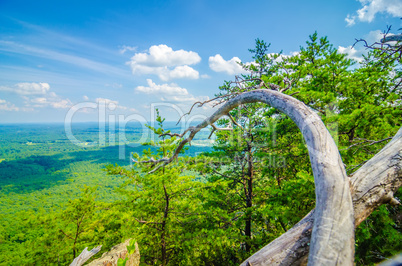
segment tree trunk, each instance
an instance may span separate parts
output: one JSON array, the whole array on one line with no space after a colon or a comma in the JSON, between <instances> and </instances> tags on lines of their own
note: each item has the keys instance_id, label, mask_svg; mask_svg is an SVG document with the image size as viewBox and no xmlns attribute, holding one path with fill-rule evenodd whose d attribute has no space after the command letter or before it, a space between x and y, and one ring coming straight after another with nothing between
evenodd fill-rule
<instances>
[{"instance_id":1,"label":"tree trunk","mask_svg":"<svg viewBox=\"0 0 402 266\"><path fill-rule=\"evenodd\" d=\"M251 248L251 236L252 212L251 212L253 197L253 177L254 172L253 165L252 159L253 160L251 147L249 144L248 149L248 153L247 162L248 166L247 175L247 180L246 209L246 213L245 230L245 234L247 238L246 243L246 252L249 252Z\"/></svg>"},{"instance_id":2,"label":"tree trunk","mask_svg":"<svg viewBox=\"0 0 402 266\"><path fill-rule=\"evenodd\" d=\"M165 203L164 214L161 229L161 245L162 261L162 265L167 265L167 254L166 249L167 251L166 242L166 224L169 212L169 196L167 192L166 187L167 186L163 185L165 198Z\"/></svg>"},{"instance_id":3,"label":"tree trunk","mask_svg":"<svg viewBox=\"0 0 402 266\"><path fill-rule=\"evenodd\" d=\"M371 214L371 212L379 206L386 203L395 204L400 204L392 195L402 186L402 126L394 137L381 151L354 173L350 177L354 211L355 226L357 226ZM244 266L251 265L255 266L260 265L297 265L304 264L306 260L306 256L309 252L309 245L315 216L313 210L291 229L253 255L240 265Z\"/></svg>"}]
</instances>

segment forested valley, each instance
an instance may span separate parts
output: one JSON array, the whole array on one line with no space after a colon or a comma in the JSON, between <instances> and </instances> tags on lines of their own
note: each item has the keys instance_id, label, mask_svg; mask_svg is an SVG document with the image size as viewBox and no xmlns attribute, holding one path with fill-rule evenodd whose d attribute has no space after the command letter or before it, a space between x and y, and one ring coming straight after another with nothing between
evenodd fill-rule
<instances>
[{"instance_id":1,"label":"forested valley","mask_svg":"<svg viewBox=\"0 0 402 266\"><path fill-rule=\"evenodd\" d=\"M137 242L141 253L141 263L145 265L239 265L251 255L290 229L315 207L314 180L306 144L300 131L292 120L277 110L262 103L240 104L206 131L201 132L178 158L169 163L157 166L156 162L173 156L180 143L179 128L165 121L162 113L158 113L157 120L149 129L151 136L159 136L136 146L125 143L98 145L99 132L96 124L78 124L73 127L74 135L85 145L77 146L65 137L64 125L0 125L0 140L0 265L69 265L85 247L102 246L102 251L92 258L98 257L113 246L131 238ZM388 54L376 49L369 49L363 61L357 62L338 52L327 39L314 32L300 48L300 52L291 56L269 52L269 44L257 38L255 48L249 49L256 64L242 66L251 73L224 82L216 93L217 101L222 103L241 93L254 89L276 89L299 100L316 112L324 123L338 147L346 172L350 176L382 149L402 127L402 75L400 53ZM373 265L402 251L402 205L383 204L358 226L355 233L355 265ZM125 133L131 143L139 140L139 126L131 126ZM214 136L210 146L198 145L208 139L210 133ZM126 160L118 160L123 145ZM400 187L393 196L400 200L402 191Z\"/></svg>"}]
</instances>

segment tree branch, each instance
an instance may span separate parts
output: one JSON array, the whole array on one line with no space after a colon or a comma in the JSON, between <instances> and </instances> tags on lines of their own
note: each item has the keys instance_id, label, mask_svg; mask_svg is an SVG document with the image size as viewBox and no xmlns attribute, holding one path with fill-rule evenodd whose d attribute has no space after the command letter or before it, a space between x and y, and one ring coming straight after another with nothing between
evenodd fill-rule
<instances>
[{"instance_id":1,"label":"tree branch","mask_svg":"<svg viewBox=\"0 0 402 266\"><path fill-rule=\"evenodd\" d=\"M89 259L94 255L98 253L101 249L102 245L101 245L94 248L90 251L88 251L88 247L86 247L78 257L74 259L70 266L80 266L82 265Z\"/></svg>"},{"instance_id":2,"label":"tree branch","mask_svg":"<svg viewBox=\"0 0 402 266\"><path fill-rule=\"evenodd\" d=\"M315 221L310 245L309 264L342 265L353 265L354 247L354 225L353 208L348 178L335 143L318 115L303 103L292 97L273 90L260 89L243 93L229 100L212 115L196 126L188 129L190 135L180 142L173 156L169 158L163 158L154 162L159 164L152 172L169 163L177 157L181 149L203 128L214 123L221 117L228 114L230 110L242 104L261 102L278 109L287 115L294 121L301 131L307 144L316 186L316 200Z\"/></svg>"},{"instance_id":3,"label":"tree branch","mask_svg":"<svg viewBox=\"0 0 402 266\"><path fill-rule=\"evenodd\" d=\"M393 195L402 185L402 126L398 132L388 144L378 153L358 170L350 176L352 196L354 207L354 214L355 226L357 226L369 216L375 208L383 204L395 202ZM241 266L254 265L252 266L263 265L299 265L304 262L305 258L309 251L309 246L314 220L314 209L303 218L303 219L284 234L267 245L242 263Z\"/></svg>"}]
</instances>

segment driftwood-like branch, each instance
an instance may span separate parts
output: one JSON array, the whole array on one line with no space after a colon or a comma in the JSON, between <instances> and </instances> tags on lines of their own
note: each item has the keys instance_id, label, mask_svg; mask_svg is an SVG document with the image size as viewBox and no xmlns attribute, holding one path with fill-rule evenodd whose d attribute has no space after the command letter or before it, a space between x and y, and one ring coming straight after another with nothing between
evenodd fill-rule
<instances>
[{"instance_id":1,"label":"driftwood-like branch","mask_svg":"<svg viewBox=\"0 0 402 266\"><path fill-rule=\"evenodd\" d=\"M391 141L377 154L358 170L350 176L352 196L354 208L355 226L357 226L369 216L373 210L382 204L386 203L397 204L397 200L392 196L402 185L402 127ZM292 228L243 262L241 266L251 265L255 266L270 265L299 265L303 263L309 251L309 245L314 219L314 209Z\"/></svg>"},{"instance_id":2,"label":"driftwood-like branch","mask_svg":"<svg viewBox=\"0 0 402 266\"><path fill-rule=\"evenodd\" d=\"M211 99L204 101L198 101L194 103L193 104L188 112L184 114L181 116L176 124L177 125L178 125L182 118L185 116L190 114L195 106L200 107L204 106L206 104L211 102L216 101L219 99L221 99L221 101L216 102L218 103L213 104L214 107L220 104L225 101L225 100L221 98L225 98L230 97L234 95L238 95L240 93L237 92L233 93L225 95L221 95Z\"/></svg>"},{"instance_id":3,"label":"driftwood-like branch","mask_svg":"<svg viewBox=\"0 0 402 266\"><path fill-rule=\"evenodd\" d=\"M90 251L88 251L88 247L86 247L78 257L74 259L74 261L69 265L72 266L80 266L82 265L94 255L98 253L101 249L102 245L101 245L94 248Z\"/></svg>"},{"instance_id":4,"label":"driftwood-like branch","mask_svg":"<svg viewBox=\"0 0 402 266\"><path fill-rule=\"evenodd\" d=\"M402 41L402 34L398 34L400 35L395 35L387 36L380 41L383 43L384 43L392 41L398 41L396 42Z\"/></svg>"},{"instance_id":5,"label":"driftwood-like branch","mask_svg":"<svg viewBox=\"0 0 402 266\"><path fill-rule=\"evenodd\" d=\"M231 110L242 104L259 102L267 104L281 111L290 117L300 129L307 144L315 181L316 193L316 209L314 215L315 220L310 244L309 265L353 265L354 253L354 222L353 207L348 178L335 143L325 126L317 114L303 103L292 97L274 90L259 89L243 93L229 100L224 104L212 115L196 126L189 129L190 135L180 142L172 158L164 158L155 162L160 164L153 171L173 161L178 155L181 149L202 129L214 123L221 117L228 114Z\"/></svg>"},{"instance_id":6,"label":"driftwood-like branch","mask_svg":"<svg viewBox=\"0 0 402 266\"><path fill-rule=\"evenodd\" d=\"M392 137L390 137L380 140L370 140L358 138L354 139L362 142L355 143L346 148L340 150L347 150L355 146L361 145L366 143L370 143L363 146L369 146L383 142L392 139Z\"/></svg>"},{"instance_id":7,"label":"driftwood-like branch","mask_svg":"<svg viewBox=\"0 0 402 266\"><path fill-rule=\"evenodd\" d=\"M390 34L391 26L388 26L386 30L384 31L383 36L380 41L381 42L376 42L370 45L368 45L367 41L363 39L357 39L352 47L353 48L357 43L361 42L365 43L362 45L368 49L377 50L381 51L386 54L387 54L385 58L381 60L379 60L384 62L389 59L393 60L392 57L396 55L396 59L397 57L399 61L400 60L402 59L402 43L401 45L402 38L402 34L392 35L388 35ZM397 42L395 43L389 43L391 42Z\"/></svg>"}]
</instances>

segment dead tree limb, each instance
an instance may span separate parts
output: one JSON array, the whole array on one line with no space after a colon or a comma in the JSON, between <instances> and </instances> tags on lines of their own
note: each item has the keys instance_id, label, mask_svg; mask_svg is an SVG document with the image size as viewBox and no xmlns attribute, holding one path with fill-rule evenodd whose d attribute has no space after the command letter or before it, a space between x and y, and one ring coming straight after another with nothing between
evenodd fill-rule
<instances>
[{"instance_id":1,"label":"dead tree limb","mask_svg":"<svg viewBox=\"0 0 402 266\"><path fill-rule=\"evenodd\" d=\"M381 41L383 43L384 43L392 41L396 41L397 42L402 41L402 34L398 34L400 35L392 35L384 37Z\"/></svg>"},{"instance_id":2,"label":"dead tree limb","mask_svg":"<svg viewBox=\"0 0 402 266\"><path fill-rule=\"evenodd\" d=\"M180 142L172 158L163 158L154 162L158 165L153 171L171 162L176 158L184 145L191 141L197 132L215 122L221 117L228 114L231 110L242 104L260 102L268 104L289 116L300 129L307 144L315 182L316 198L316 208L314 214L315 221L313 226L309 254L309 265L353 265L354 255L354 219L352 199L347 175L336 145L325 126L317 114L310 108L300 101L292 97L271 89L259 89L240 94L226 102L212 115L196 126L188 129L190 135Z\"/></svg>"},{"instance_id":3,"label":"dead tree limb","mask_svg":"<svg viewBox=\"0 0 402 266\"><path fill-rule=\"evenodd\" d=\"M87 246L78 257L74 259L70 266L80 266L82 265L94 255L98 253L101 249L102 245L98 246L89 251Z\"/></svg>"},{"instance_id":4,"label":"dead tree limb","mask_svg":"<svg viewBox=\"0 0 402 266\"><path fill-rule=\"evenodd\" d=\"M402 129L401 127L393 138L383 149L354 173L350 176L352 196L354 208L355 226L357 226L363 221L379 206L385 203L398 204L398 201L392 196L402 185ZM242 266L251 265L255 266L260 265L298 265L303 264L308 253L310 240L314 219L314 209L291 229L253 255L240 265Z\"/></svg>"}]
</instances>

